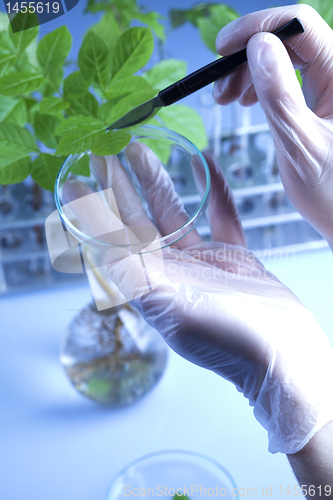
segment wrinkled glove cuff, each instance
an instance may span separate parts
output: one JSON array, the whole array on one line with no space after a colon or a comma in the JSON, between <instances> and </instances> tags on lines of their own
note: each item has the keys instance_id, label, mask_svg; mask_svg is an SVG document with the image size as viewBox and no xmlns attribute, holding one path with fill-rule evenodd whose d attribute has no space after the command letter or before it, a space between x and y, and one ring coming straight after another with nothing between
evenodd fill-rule
<instances>
[{"instance_id":1,"label":"wrinkled glove cuff","mask_svg":"<svg viewBox=\"0 0 333 500\"><path fill-rule=\"evenodd\" d=\"M274 349L269 367L254 406L254 416L268 432L269 446L269 452L276 453L294 454L302 449L316 432L333 419L333 351L328 340L310 312L305 325L304 321L297 328L302 328L301 337L303 341L301 345L293 345L291 341Z\"/></svg>"}]
</instances>

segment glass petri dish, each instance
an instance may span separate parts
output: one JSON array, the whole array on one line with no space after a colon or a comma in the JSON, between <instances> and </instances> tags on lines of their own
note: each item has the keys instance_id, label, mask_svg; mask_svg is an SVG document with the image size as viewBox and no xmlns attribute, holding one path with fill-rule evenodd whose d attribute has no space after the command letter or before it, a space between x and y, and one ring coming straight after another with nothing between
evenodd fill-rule
<instances>
[{"instance_id":1,"label":"glass petri dish","mask_svg":"<svg viewBox=\"0 0 333 500\"><path fill-rule=\"evenodd\" d=\"M162 161L163 166L170 176L173 182L174 189L181 199L189 218L180 227L176 227L168 234L157 235L156 231L140 231L140 237L138 242L129 242L125 233L123 238L118 235L114 240L89 234L85 231L69 217L66 208L68 204L64 196L64 186L67 181L78 180L100 196L105 201L105 191L91 168L91 161L89 165L89 175L77 175L77 168L78 162L91 157L90 150L81 154L71 155L66 159L57 177L55 185L55 203L60 216L67 229L78 241L94 249L104 252L112 246L119 247L131 247L131 253L144 253L154 251L172 245L185 236L196 226L204 214L209 201L210 185L210 179L209 168L203 155L190 141L178 134L160 127L145 125L129 131L131 138L131 142L144 142L155 151L159 157L168 156L167 161ZM141 198L143 206L149 218L153 220L145 196L135 175L127 161L123 150L117 155L129 175L135 189ZM203 188L198 189L193 172L192 163L193 158L200 163L205 177ZM135 233L135 228L131 228Z\"/></svg>"},{"instance_id":2,"label":"glass petri dish","mask_svg":"<svg viewBox=\"0 0 333 500\"><path fill-rule=\"evenodd\" d=\"M185 495L191 500L206 498L230 498L239 499L238 491L235 481L229 472L217 462L201 454L189 451L177 450L167 450L146 455L132 462L115 476L111 483L107 493L106 500L119 500L131 496L150 497L167 497L172 498L176 495Z\"/></svg>"}]
</instances>

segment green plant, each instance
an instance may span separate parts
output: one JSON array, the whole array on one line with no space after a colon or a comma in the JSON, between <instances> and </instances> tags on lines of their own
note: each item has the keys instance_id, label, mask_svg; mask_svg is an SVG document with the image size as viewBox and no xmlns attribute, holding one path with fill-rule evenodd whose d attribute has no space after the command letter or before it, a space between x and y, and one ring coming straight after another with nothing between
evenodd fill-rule
<instances>
[{"instance_id":1,"label":"green plant","mask_svg":"<svg viewBox=\"0 0 333 500\"><path fill-rule=\"evenodd\" d=\"M90 150L97 155L117 154L129 141L130 137L126 130L106 132L106 127L136 106L155 96L159 90L186 75L186 66L184 61L173 59L164 60L151 67L149 61L154 49L153 31L160 40L164 40L164 32L158 13L143 13L134 0L88 0L87 11L103 11L102 18L88 30L84 37L78 56L78 69L64 77L73 38L65 25L46 35L38 43L38 22L34 14L17 14L12 22L19 28L27 28L14 34L4 14L0 19L0 184L9 184L21 182L29 175L43 188L52 191L57 173L67 155ZM205 129L199 116L193 109L183 105L174 105L163 109L149 121L158 126L165 126L185 136L202 149L206 144ZM168 161L169 151L154 143L149 144L164 161ZM89 175L88 163L82 162L77 165L77 173ZM133 20L145 24L150 27L130 26Z\"/></svg>"},{"instance_id":2,"label":"green plant","mask_svg":"<svg viewBox=\"0 0 333 500\"><path fill-rule=\"evenodd\" d=\"M332 0L299 0L298 3L302 4L306 4L312 6L320 15L327 23L333 30L333 4Z\"/></svg>"},{"instance_id":3,"label":"green plant","mask_svg":"<svg viewBox=\"0 0 333 500\"><path fill-rule=\"evenodd\" d=\"M238 12L228 5L221 3L200 3L189 9L170 9L170 17L173 28L177 28L188 22L198 28L202 39L205 44L210 50L216 54L215 41L217 35L221 28L230 22L236 19L240 16Z\"/></svg>"},{"instance_id":4,"label":"green plant","mask_svg":"<svg viewBox=\"0 0 333 500\"><path fill-rule=\"evenodd\" d=\"M316 10L333 30L333 5L332 0L298 0L298 4L306 4L312 6ZM302 87L302 78L300 70L297 69L296 72L297 77L300 84Z\"/></svg>"}]
</instances>

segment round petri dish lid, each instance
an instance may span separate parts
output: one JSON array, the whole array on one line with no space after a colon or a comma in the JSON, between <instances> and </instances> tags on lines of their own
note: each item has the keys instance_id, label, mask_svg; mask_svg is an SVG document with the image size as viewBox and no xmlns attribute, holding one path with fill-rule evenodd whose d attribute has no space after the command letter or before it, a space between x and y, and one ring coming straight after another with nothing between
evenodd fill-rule
<instances>
[{"instance_id":1,"label":"round petri dish lid","mask_svg":"<svg viewBox=\"0 0 333 500\"><path fill-rule=\"evenodd\" d=\"M146 125L130 130L131 138L131 143L136 141L144 143L151 148L161 160L162 165L172 180L173 189L182 202L187 215L184 223L178 227L174 227L171 221L168 225L173 226L172 230L167 234L159 233L158 221L154 221L154 216L151 212L145 194L142 190L136 174L127 159L123 149L117 156L125 168L133 187L140 197L143 209L149 219L156 224L127 224L122 222L121 205L122 201L117 196L111 184L103 185L91 165L91 151L75 155L70 155L65 161L57 177L55 187L55 202L62 221L70 232L78 241L101 251L107 251L111 246L129 248L132 253L144 253L154 251L174 244L189 233L198 223L204 214L209 201L210 185L210 179L209 168L203 155L190 141L178 134L164 128ZM78 181L80 188L76 199L68 201L65 196L66 182ZM200 164L205 178L203 188L198 189L193 168L193 161ZM103 222L110 210L118 215L118 220L110 215L107 223ZM77 167L85 163L86 172L84 176ZM89 230L83 222L89 219ZM112 217L115 222L110 229L110 222ZM95 220L91 220L94 212ZM132 200L128 199L129 205Z\"/></svg>"},{"instance_id":2,"label":"round petri dish lid","mask_svg":"<svg viewBox=\"0 0 333 500\"><path fill-rule=\"evenodd\" d=\"M115 476L111 483L107 493L106 500L119 500L137 492L145 495L140 496L162 496L171 498L177 495L185 495L192 500L204 497L226 497L239 499L238 491L235 481L227 469L214 460L202 454L184 450L165 450L146 455L132 462Z\"/></svg>"}]
</instances>

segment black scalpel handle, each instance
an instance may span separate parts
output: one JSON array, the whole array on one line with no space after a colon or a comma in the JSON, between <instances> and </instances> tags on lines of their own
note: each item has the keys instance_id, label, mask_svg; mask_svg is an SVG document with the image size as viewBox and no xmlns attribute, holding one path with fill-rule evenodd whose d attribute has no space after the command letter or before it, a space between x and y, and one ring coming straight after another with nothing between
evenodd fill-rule
<instances>
[{"instance_id":1,"label":"black scalpel handle","mask_svg":"<svg viewBox=\"0 0 333 500\"><path fill-rule=\"evenodd\" d=\"M167 106L193 93L220 78L243 64L247 61L246 48L229 56L223 57L209 64L185 77L159 92L159 96L165 106ZM282 42L291 37L304 32L304 27L298 19L294 18L290 22L273 32Z\"/></svg>"}]
</instances>

